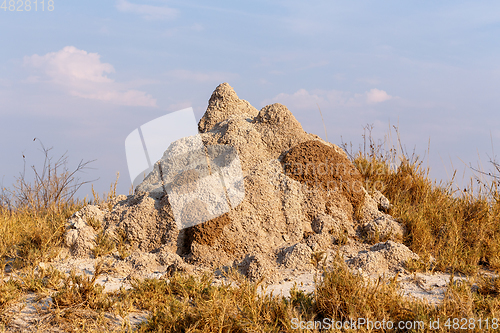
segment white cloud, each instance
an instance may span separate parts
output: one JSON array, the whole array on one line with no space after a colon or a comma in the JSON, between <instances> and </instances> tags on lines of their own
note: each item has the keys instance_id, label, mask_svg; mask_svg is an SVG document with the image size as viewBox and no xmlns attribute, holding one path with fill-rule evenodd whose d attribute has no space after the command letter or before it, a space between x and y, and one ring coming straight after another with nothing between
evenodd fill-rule
<instances>
[{"instance_id":1,"label":"white cloud","mask_svg":"<svg viewBox=\"0 0 500 333\"><path fill-rule=\"evenodd\" d=\"M42 72L43 77L32 75L27 78L26 82L31 83L48 81L61 87L73 96L104 101L119 105L136 106L156 106L156 100L150 95L142 91L123 89L121 84L117 83L106 75L115 72L114 67L108 63L102 63L100 60L100 55L96 53L89 53L71 46L66 46L60 51L48 53L42 56L36 55L28 56L24 57L24 64L29 67L37 69Z\"/></svg>"},{"instance_id":2,"label":"white cloud","mask_svg":"<svg viewBox=\"0 0 500 333\"><path fill-rule=\"evenodd\" d=\"M89 53L83 50L79 50L72 46L68 46L57 52L52 52L42 56L36 54L30 57L24 57L24 64L37 68L42 68L48 76L58 83L66 83L67 80L73 81L104 82L113 82L105 74L114 72L114 68L111 64L101 63L99 54L95 53Z\"/></svg>"},{"instance_id":3,"label":"white cloud","mask_svg":"<svg viewBox=\"0 0 500 333\"><path fill-rule=\"evenodd\" d=\"M317 104L322 106L362 107L371 104L379 103L394 98L382 90L372 89L364 93L353 93L344 91L332 90L314 90L310 92L304 89L301 89L292 94L281 93L274 97L263 101L263 104L266 105L277 102L288 106L295 109L304 110L313 108L317 108Z\"/></svg>"},{"instance_id":4,"label":"white cloud","mask_svg":"<svg viewBox=\"0 0 500 333\"><path fill-rule=\"evenodd\" d=\"M116 3L116 7L119 11L124 12L134 13L139 15L148 20L172 19L176 17L178 13L178 11L174 9L166 7L161 6L157 6L131 3L125 0L118 0Z\"/></svg>"},{"instance_id":5,"label":"white cloud","mask_svg":"<svg viewBox=\"0 0 500 333\"><path fill-rule=\"evenodd\" d=\"M386 91L380 90L375 88L370 90L370 91L366 93L367 99L368 104L373 104L383 102L392 99L392 96L388 95Z\"/></svg>"}]
</instances>

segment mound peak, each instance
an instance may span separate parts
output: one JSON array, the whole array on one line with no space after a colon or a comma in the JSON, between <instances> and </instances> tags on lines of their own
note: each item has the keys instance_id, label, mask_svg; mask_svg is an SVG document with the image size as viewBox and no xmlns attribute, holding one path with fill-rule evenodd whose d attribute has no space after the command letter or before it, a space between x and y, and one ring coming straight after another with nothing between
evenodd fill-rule
<instances>
[{"instance_id":1,"label":"mound peak","mask_svg":"<svg viewBox=\"0 0 500 333\"><path fill-rule=\"evenodd\" d=\"M208 107L204 115L201 119L198 125L199 131L200 133L204 133L212 129L214 125L226 119L233 114L249 114L251 117L258 113L257 109L250 105L247 101L239 99L233 88L227 83L222 83L215 89L210 98L208 103Z\"/></svg>"}]
</instances>

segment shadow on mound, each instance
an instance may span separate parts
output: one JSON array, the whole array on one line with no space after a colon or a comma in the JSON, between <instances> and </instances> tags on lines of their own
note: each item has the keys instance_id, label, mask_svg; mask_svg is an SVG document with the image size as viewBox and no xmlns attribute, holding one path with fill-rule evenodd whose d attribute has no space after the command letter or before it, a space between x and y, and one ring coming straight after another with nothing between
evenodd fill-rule
<instances>
[{"instance_id":1,"label":"shadow on mound","mask_svg":"<svg viewBox=\"0 0 500 333\"><path fill-rule=\"evenodd\" d=\"M182 251L184 255L191 253L191 245L195 242L202 245L213 246L218 240L220 243L220 236L222 235L223 229L226 225L230 225L232 222L228 212L222 215L201 224L190 227L185 230L184 242ZM234 253L234 246L229 242L223 242L222 247L224 251L231 254Z\"/></svg>"}]
</instances>

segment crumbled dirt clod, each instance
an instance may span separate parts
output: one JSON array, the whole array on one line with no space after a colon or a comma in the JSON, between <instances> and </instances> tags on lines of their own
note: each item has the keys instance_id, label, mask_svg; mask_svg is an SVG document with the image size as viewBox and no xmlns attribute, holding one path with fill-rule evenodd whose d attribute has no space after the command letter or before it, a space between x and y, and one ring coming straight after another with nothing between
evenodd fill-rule
<instances>
[{"instance_id":1,"label":"crumbled dirt clod","mask_svg":"<svg viewBox=\"0 0 500 333\"><path fill-rule=\"evenodd\" d=\"M88 205L72 215L67 224L67 228L65 236L65 243L70 249L74 256L90 256L94 247L98 229L100 228L103 223L106 212L101 210L98 206Z\"/></svg>"},{"instance_id":2,"label":"crumbled dirt clod","mask_svg":"<svg viewBox=\"0 0 500 333\"><path fill-rule=\"evenodd\" d=\"M224 227L231 223L231 219L228 213L227 213L206 222L186 229L186 241L189 245L194 241L198 242L199 244L211 246L219 239Z\"/></svg>"},{"instance_id":3,"label":"crumbled dirt clod","mask_svg":"<svg viewBox=\"0 0 500 333\"><path fill-rule=\"evenodd\" d=\"M362 227L362 230L365 235L366 239L370 241L384 241L389 240L402 241L403 237L403 227L390 216L381 216L374 219L369 222Z\"/></svg>"},{"instance_id":4,"label":"crumbled dirt clod","mask_svg":"<svg viewBox=\"0 0 500 333\"><path fill-rule=\"evenodd\" d=\"M384 274L395 273L403 271L407 261L412 260L416 260L420 257L414 253L405 246L405 245L391 241L378 243L366 250L360 252L354 257L346 262L355 270L359 270L364 274L370 276L379 276Z\"/></svg>"},{"instance_id":5,"label":"crumbled dirt clod","mask_svg":"<svg viewBox=\"0 0 500 333\"><path fill-rule=\"evenodd\" d=\"M266 256L262 254L256 254L252 255L248 255L242 262L239 266L241 272L253 282L258 281L262 279L272 280L275 274L275 266L270 259Z\"/></svg>"},{"instance_id":6,"label":"crumbled dirt clod","mask_svg":"<svg viewBox=\"0 0 500 333\"><path fill-rule=\"evenodd\" d=\"M313 252L311 248L305 244L299 243L284 249L281 254L281 263L284 267L289 268L301 268L312 267L312 256Z\"/></svg>"},{"instance_id":7,"label":"crumbled dirt clod","mask_svg":"<svg viewBox=\"0 0 500 333\"><path fill-rule=\"evenodd\" d=\"M338 153L336 150L315 140L311 140L302 143L294 147L283 157L282 162L286 175L304 184L315 191L339 191L352 205L356 213L363 204L365 195L362 189L362 176L352 163L343 155Z\"/></svg>"},{"instance_id":8,"label":"crumbled dirt clod","mask_svg":"<svg viewBox=\"0 0 500 333\"><path fill-rule=\"evenodd\" d=\"M379 210L380 210L387 213L391 207L391 205L389 201L380 191L376 190L374 192L373 190L372 196L374 200L378 205Z\"/></svg>"}]
</instances>

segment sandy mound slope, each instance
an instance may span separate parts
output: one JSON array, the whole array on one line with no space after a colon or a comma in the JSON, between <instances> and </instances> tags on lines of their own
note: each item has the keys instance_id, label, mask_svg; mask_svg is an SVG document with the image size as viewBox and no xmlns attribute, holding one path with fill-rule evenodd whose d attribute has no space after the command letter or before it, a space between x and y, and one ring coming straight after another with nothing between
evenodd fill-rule
<instances>
[{"instance_id":1,"label":"sandy mound slope","mask_svg":"<svg viewBox=\"0 0 500 333\"><path fill-rule=\"evenodd\" d=\"M154 169L130 196L119 195L114 202L102 207L89 206L76 213L68 222L66 244L72 258L92 258L103 244L109 244L108 257L113 260L113 267L120 272L133 270L144 274L159 271L213 269L223 267L235 267L252 279L266 278L272 281L281 279L287 272L312 269L311 256L318 252L333 253L341 250L348 264L369 274L402 271L406 260L417 257L400 242L404 231L400 224L384 212L391 205L380 192L369 194L363 187L362 177L341 148L304 131L301 125L289 110L281 104L271 104L258 111L246 101L240 99L227 83L223 83L213 92L206 112L198 124L200 135L179 140L170 146ZM242 180L233 184L220 182L216 175L236 180L239 174ZM211 191L200 191L198 197L191 194L202 185ZM375 239L381 243L366 245L363 241Z\"/></svg>"}]
</instances>

